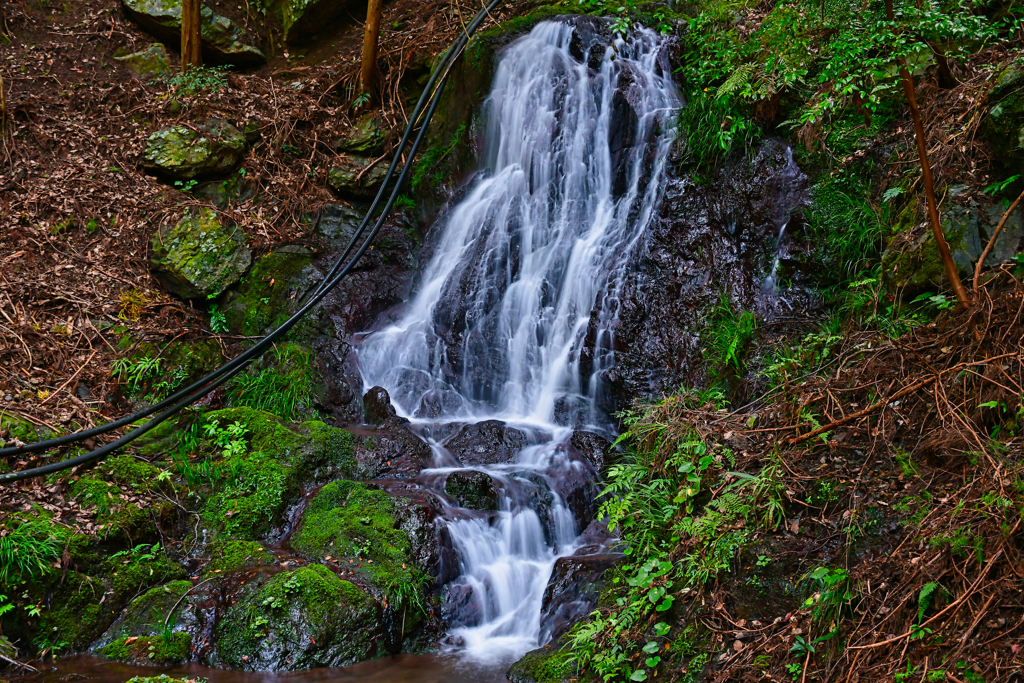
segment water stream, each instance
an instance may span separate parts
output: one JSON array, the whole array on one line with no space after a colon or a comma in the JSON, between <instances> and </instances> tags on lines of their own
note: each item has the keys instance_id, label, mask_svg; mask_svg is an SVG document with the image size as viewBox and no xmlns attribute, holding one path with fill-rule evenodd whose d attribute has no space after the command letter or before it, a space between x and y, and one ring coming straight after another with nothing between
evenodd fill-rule
<instances>
[{"instance_id":1,"label":"water stream","mask_svg":"<svg viewBox=\"0 0 1024 683\"><path fill-rule=\"evenodd\" d=\"M499 420L523 436L521 447L504 461L459 462L442 438L430 438L436 463L420 480L435 476L439 495L447 475L467 470L489 475L499 495L498 511L488 516L450 504L445 514L461 574L447 589L459 599L449 643L471 661L505 663L542 644L541 601L556 558L574 552L584 520L570 510L563 495L565 478L594 477L585 464L569 457L570 423L606 430L606 421L595 408L602 372L612 365L618 285L657 207L678 99L663 60L661 38L643 29L624 39L588 41L569 23L548 20L508 46L502 54L485 109L486 129L482 168L464 197L435 229L432 256L420 274L418 289L398 321L365 337L357 353L365 388L384 386L399 414L424 427ZM584 336L593 316L598 325L587 374L580 371ZM447 437L452 429L425 429Z\"/></svg>"}]
</instances>

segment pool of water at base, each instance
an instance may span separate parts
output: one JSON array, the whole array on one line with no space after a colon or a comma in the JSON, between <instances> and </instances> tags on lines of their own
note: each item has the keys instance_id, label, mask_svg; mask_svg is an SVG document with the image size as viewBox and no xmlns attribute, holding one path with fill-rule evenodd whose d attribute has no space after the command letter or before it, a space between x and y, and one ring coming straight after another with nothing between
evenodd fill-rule
<instances>
[{"instance_id":1,"label":"pool of water at base","mask_svg":"<svg viewBox=\"0 0 1024 683\"><path fill-rule=\"evenodd\" d=\"M506 666L485 668L458 659L441 655L415 655L403 654L339 668L329 668L283 674L251 673L211 668L195 664L173 667L145 667L128 665L90 656L79 656L60 659L41 667L39 673L11 678L11 683L124 683L135 676L155 676L162 674L177 678L201 678L213 683L501 683L507 681L505 674Z\"/></svg>"}]
</instances>

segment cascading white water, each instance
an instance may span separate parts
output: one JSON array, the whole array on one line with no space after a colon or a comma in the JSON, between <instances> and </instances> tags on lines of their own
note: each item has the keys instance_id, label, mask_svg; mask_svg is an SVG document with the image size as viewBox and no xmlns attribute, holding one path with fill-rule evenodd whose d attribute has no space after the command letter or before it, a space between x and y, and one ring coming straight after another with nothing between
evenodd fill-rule
<instances>
[{"instance_id":1,"label":"cascading white water","mask_svg":"<svg viewBox=\"0 0 1024 683\"><path fill-rule=\"evenodd\" d=\"M491 475L502 494L500 510L490 515L446 514L462 575L455 583L470 589L478 611L473 623L452 631L470 657L492 661L518 655L539 645L541 598L556 558L572 552L579 529L556 491L556 478L580 464L568 460L564 449L572 430L555 424L556 405L562 400L584 408L584 419L595 420L596 377L611 365L619 282L658 204L678 100L670 75L659 62L663 41L647 29L591 47L582 55L571 24L547 20L504 49L486 105L486 146L482 173L445 221L416 294L397 323L368 335L356 352L365 387L384 386L399 413L417 422L473 422L495 418L543 435L520 452L514 462L473 468ZM547 529L521 488L539 481L547 486ZM588 376L581 376L580 354L592 316L598 329ZM437 475L450 473L458 463L436 442Z\"/></svg>"}]
</instances>

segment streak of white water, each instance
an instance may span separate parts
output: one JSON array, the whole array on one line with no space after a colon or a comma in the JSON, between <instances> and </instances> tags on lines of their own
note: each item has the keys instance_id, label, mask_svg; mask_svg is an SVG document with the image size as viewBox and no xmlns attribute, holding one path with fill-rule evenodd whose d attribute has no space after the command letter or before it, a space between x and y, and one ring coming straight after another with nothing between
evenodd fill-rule
<instances>
[{"instance_id":1,"label":"streak of white water","mask_svg":"<svg viewBox=\"0 0 1024 683\"><path fill-rule=\"evenodd\" d=\"M594 406L600 374L612 366L620 281L658 204L678 99L668 71L662 68L662 39L647 29L588 48L598 52L573 56L574 27L559 21L543 22L503 51L486 105L485 163L480 177L446 219L415 296L399 321L366 337L357 352L365 387L386 387L399 413L418 422L472 422L495 418L547 432L549 438L535 440L512 463L482 468L497 481L505 482L501 509L489 519L468 515L450 517L448 525L463 575L454 583L470 589L477 608L471 624L452 632L471 659L503 660L538 646L542 595L557 557L572 552L578 530L552 480L575 465L564 454L571 430L554 426L557 404L583 406L585 420L598 420ZM527 498L514 493L519 483L539 480L547 484L548 529ZM590 326L592 355L584 377L579 359ZM453 463L441 444L435 444L439 467Z\"/></svg>"}]
</instances>

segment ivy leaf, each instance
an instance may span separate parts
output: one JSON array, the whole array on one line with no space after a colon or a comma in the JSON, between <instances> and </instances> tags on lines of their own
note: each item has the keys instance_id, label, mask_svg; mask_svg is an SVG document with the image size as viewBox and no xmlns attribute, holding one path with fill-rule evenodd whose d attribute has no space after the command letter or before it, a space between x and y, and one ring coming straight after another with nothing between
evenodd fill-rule
<instances>
[{"instance_id":1,"label":"ivy leaf","mask_svg":"<svg viewBox=\"0 0 1024 683\"><path fill-rule=\"evenodd\" d=\"M631 681L645 681L648 677L646 671L642 669L637 669L639 670L634 671L630 678Z\"/></svg>"},{"instance_id":2,"label":"ivy leaf","mask_svg":"<svg viewBox=\"0 0 1024 683\"><path fill-rule=\"evenodd\" d=\"M658 651L660 647L657 642L653 641L649 641L643 648L643 652L649 654L653 654Z\"/></svg>"},{"instance_id":3,"label":"ivy leaf","mask_svg":"<svg viewBox=\"0 0 1024 683\"><path fill-rule=\"evenodd\" d=\"M662 637L667 636L671 629L670 625L664 622L660 622L655 625L655 635Z\"/></svg>"},{"instance_id":4,"label":"ivy leaf","mask_svg":"<svg viewBox=\"0 0 1024 683\"><path fill-rule=\"evenodd\" d=\"M659 656L652 657L646 658L645 662L646 666L651 667L649 668L654 668L660 663L661 659Z\"/></svg>"}]
</instances>

